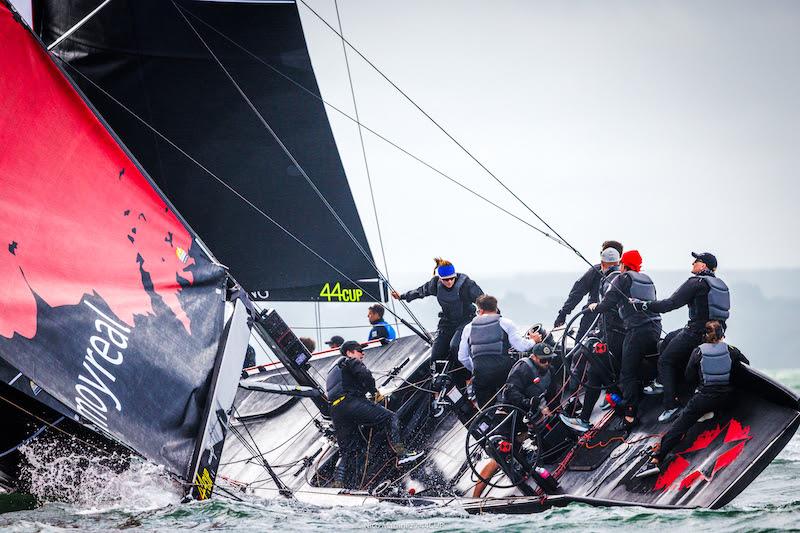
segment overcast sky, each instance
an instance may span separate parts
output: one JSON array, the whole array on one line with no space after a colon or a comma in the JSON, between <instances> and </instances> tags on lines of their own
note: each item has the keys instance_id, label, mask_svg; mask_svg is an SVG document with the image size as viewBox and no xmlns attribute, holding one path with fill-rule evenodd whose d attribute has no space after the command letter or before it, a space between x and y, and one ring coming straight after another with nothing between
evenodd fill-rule
<instances>
[{"instance_id":1,"label":"overcast sky","mask_svg":"<svg viewBox=\"0 0 800 533\"><path fill-rule=\"evenodd\" d=\"M798 164L800 145L800 1L628 2L443 1L419 0L387 1L339 0L345 36L581 251L595 260L602 240L614 238L643 253L646 269L687 269L690 250L711 250L719 256L721 270L800 266L798 198ZM433 256L442 254L476 279L502 273L549 270L581 271L584 266L573 254L453 186L429 170L365 132L365 139L392 278L405 280L430 274ZM437 167L532 222L539 223L360 60L350 55L361 120ZM340 40L301 4L299 8L323 97L346 110L353 110ZM336 137L375 257L380 256L356 126L329 110ZM335 26L334 0L306 0Z\"/></svg>"}]
</instances>

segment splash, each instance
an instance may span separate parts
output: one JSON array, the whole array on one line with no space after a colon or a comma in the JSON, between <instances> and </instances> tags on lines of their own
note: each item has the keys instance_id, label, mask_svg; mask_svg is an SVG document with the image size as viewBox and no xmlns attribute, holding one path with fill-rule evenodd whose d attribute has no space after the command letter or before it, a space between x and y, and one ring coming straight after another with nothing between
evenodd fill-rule
<instances>
[{"instance_id":1,"label":"splash","mask_svg":"<svg viewBox=\"0 0 800 533\"><path fill-rule=\"evenodd\" d=\"M40 503L59 502L70 504L87 512L104 511L114 509L141 510L158 508L179 502L182 494L180 486L167 475L163 468L138 458L116 454L102 456L89 453L76 441L39 439L21 448L24 461L21 477L29 490Z\"/></svg>"}]
</instances>

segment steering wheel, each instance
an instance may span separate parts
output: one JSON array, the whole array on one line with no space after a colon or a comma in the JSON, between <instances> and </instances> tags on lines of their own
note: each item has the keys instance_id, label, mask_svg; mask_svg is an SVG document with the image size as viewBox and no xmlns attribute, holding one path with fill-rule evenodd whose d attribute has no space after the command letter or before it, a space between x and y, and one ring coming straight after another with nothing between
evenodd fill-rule
<instances>
[{"instance_id":1,"label":"steering wheel","mask_svg":"<svg viewBox=\"0 0 800 533\"><path fill-rule=\"evenodd\" d=\"M530 433L526 418L526 412L519 407L509 404L499 404L489 407L480 412L469 426L465 443L465 449L468 465L477 478L488 486L499 488L513 488L524 480L524 476L538 463L541 453L541 439L538 432ZM481 475L477 465L484 451L498 463L509 480L508 484L492 480L493 475L487 479ZM507 451L497 449L501 442ZM518 440L524 435L523 441Z\"/></svg>"}]
</instances>

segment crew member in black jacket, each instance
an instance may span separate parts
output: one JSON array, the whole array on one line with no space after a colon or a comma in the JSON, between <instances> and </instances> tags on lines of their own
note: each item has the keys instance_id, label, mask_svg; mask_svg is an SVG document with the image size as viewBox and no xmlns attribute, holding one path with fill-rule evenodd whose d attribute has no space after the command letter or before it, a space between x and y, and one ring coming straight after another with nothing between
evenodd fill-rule
<instances>
[{"instance_id":1,"label":"crew member in black jacket","mask_svg":"<svg viewBox=\"0 0 800 533\"><path fill-rule=\"evenodd\" d=\"M646 301L656 299L656 289L650 277L640 272L642 261L641 255L635 250L630 250L622 255L620 273L612 283L602 302L588 306L593 312L603 313L616 308L622 318L625 330L625 336L623 340L620 374L618 384L624 394L621 406L624 411L626 424L632 425L635 421L641 390L640 373L642 358L649 353L656 353L661 331L661 317L656 313L635 307L631 300Z\"/></svg>"},{"instance_id":2,"label":"crew member in black jacket","mask_svg":"<svg viewBox=\"0 0 800 533\"><path fill-rule=\"evenodd\" d=\"M663 390L663 410L658 421L665 422L672 420L677 414L679 406L677 396L678 380L692 351L702 342L706 322L710 320L719 320L724 330L726 326L725 321L729 318L730 302L728 287L723 281L715 276L717 261L715 256L707 252L698 254L693 252L692 276L677 289L670 297L663 300L647 302L646 308L657 313L665 313L688 305L689 321L685 327L668 334L662 344L658 366L659 370L659 380L645 388L646 394L657 394Z\"/></svg>"},{"instance_id":3,"label":"crew member in black jacket","mask_svg":"<svg viewBox=\"0 0 800 533\"><path fill-rule=\"evenodd\" d=\"M345 489L357 489L358 437L358 426L363 425L381 427L387 431L391 447L398 456L398 464L408 463L422 456L422 453L407 451L400 438L399 419L395 413L368 400L366 394L377 394L374 377L363 362L364 353L362 345L355 341L347 341L339 348L343 356L334 365L329 372L326 382L327 397L331 405L331 416L341 457L336 474Z\"/></svg>"},{"instance_id":4,"label":"crew member in black jacket","mask_svg":"<svg viewBox=\"0 0 800 533\"><path fill-rule=\"evenodd\" d=\"M465 274L457 272L451 262L440 258L435 258L436 266L433 279L416 289L401 294L396 291L391 292L393 298L410 302L414 300L430 296L436 297L442 309L439 315L438 332L432 348L432 361L451 361L452 367L458 363L457 355L463 328L475 317L476 313L474 304L478 297L483 294L483 290Z\"/></svg>"},{"instance_id":5,"label":"crew member in black jacket","mask_svg":"<svg viewBox=\"0 0 800 533\"><path fill-rule=\"evenodd\" d=\"M720 321L713 320L707 322L704 327L704 343L694 349L685 370L685 378L692 388L699 386L672 426L654 448L655 455L650 462L651 466L662 466L667 456L680 441L684 434L705 414L723 408L731 402L733 389L731 376L741 363L750 363L738 349L723 342L724 329ZM648 469L639 476L657 472L657 470Z\"/></svg>"},{"instance_id":6,"label":"crew member in black jacket","mask_svg":"<svg viewBox=\"0 0 800 533\"><path fill-rule=\"evenodd\" d=\"M553 325L557 328L564 325L567 317L584 297L588 295L587 306L600 301L599 294L603 278L601 263L591 267L575 282L565 302L559 311ZM581 350L573 359L570 370L570 379L562 394L562 401L568 401L584 380L586 373L587 356ZM623 251L623 245L617 241L610 240L603 243L601 249L601 258L603 262L610 263L618 262ZM577 333L577 339L582 339L597 316L595 312L588 312L582 316Z\"/></svg>"}]
</instances>

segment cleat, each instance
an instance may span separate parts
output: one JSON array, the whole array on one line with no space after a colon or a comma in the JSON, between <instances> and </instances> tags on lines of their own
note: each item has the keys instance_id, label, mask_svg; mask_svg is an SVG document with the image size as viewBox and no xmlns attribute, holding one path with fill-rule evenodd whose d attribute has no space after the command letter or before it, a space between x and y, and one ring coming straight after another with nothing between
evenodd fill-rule
<instances>
[{"instance_id":1,"label":"cleat","mask_svg":"<svg viewBox=\"0 0 800 533\"><path fill-rule=\"evenodd\" d=\"M417 451L409 450L399 455L398 454L397 463L398 465L402 465L410 463L415 462L420 459L425 455L425 451Z\"/></svg>"},{"instance_id":2,"label":"cleat","mask_svg":"<svg viewBox=\"0 0 800 533\"><path fill-rule=\"evenodd\" d=\"M698 423L701 422L712 419L714 416L714 411L703 414L697 421Z\"/></svg>"},{"instance_id":3,"label":"cleat","mask_svg":"<svg viewBox=\"0 0 800 533\"><path fill-rule=\"evenodd\" d=\"M666 423L672 421L678 415L680 408L676 407L674 408L665 410L658 416L658 421L662 423Z\"/></svg>"},{"instance_id":4,"label":"cleat","mask_svg":"<svg viewBox=\"0 0 800 533\"><path fill-rule=\"evenodd\" d=\"M653 382L646 386L643 390L644 394L649 395L657 395L663 393L663 385L654 380Z\"/></svg>"},{"instance_id":5,"label":"cleat","mask_svg":"<svg viewBox=\"0 0 800 533\"><path fill-rule=\"evenodd\" d=\"M588 431L590 428L590 424L582 419L575 417L569 417L559 413L559 417L564 424L574 430L582 433Z\"/></svg>"}]
</instances>

